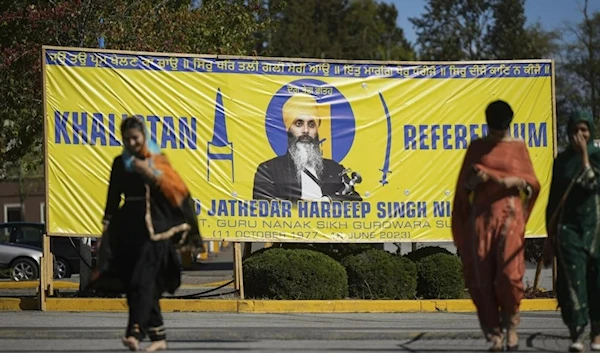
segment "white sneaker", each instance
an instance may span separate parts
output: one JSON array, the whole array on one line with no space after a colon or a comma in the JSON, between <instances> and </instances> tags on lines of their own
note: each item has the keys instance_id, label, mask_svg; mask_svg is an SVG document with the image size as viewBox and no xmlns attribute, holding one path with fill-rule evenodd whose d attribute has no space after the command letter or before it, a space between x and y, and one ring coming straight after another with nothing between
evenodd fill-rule
<instances>
[{"instance_id":1,"label":"white sneaker","mask_svg":"<svg viewBox=\"0 0 600 353\"><path fill-rule=\"evenodd\" d=\"M600 344L596 343L591 343L590 347L591 349L591 351L600 351Z\"/></svg>"},{"instance_id":2,"label":"white sneaker","mask_svg":"<svg viewBox=\"0 0 600 353\"><path fill-rule=\"evenodd\" d=\"M573 342L569 347L569 352L583 352L584 348L584 347L583 343L579 342Z\"/></svg>"}]
</instances>

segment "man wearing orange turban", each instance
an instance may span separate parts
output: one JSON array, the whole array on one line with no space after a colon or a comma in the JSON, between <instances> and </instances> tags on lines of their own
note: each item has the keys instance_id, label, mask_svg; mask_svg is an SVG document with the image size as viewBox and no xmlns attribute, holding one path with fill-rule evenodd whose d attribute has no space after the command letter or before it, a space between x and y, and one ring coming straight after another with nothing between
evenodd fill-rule
<instances>
[{"instance_id":1,"label":"man wearing orange turban","mask_svg":"<svg viewBox=\"0 0 600 353\"><path fill-rule=\"evenodd\" d=\"M344 189L344 180L347 184L350 181L343 166L330 159L323 158L320 148L318 130L321 122L321 118L318 113L318 103L313 96L302 93L291 96L282 107L282 117L288 136L288 150L286 154L269 160L259 165L255 174L253 194L253 199L277 199L293 201L302 200L328 201L333 200L363 200L355 191L348 195L343 195L339 192Z\"/></svg>"},{"instance_id":2,"label":"man wearing orange turban","mask_svg":"<svg viewBox=\"0 0 600 353\"><path fill-rule=\"evenodd\" d=\"M289 98L283 106L282 111L283 119L286 131L289 131L292 125L299 117L306 118L312 118L319 126L321 121L318 115L317 103L314 97L303 93L301 94L297 94Z\"/></svg>"}]
</instances>

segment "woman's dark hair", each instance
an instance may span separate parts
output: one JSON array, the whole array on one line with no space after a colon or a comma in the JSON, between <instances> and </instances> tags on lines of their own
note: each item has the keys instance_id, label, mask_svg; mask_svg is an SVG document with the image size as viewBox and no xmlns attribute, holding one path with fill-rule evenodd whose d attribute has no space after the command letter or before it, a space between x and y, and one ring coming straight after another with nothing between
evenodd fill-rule
<instances>
[{"instance_id":1,"label":"woman's dark hair","mask_svg":"<svg viewBox=\"0 0 600 353\"><path fill-rule=\"evenodd\" d=\"M120 128L121 134L122 134L127 130L132 129L134 128L139 130L143 133L145 132L144 125L144 124L141 119L135 116L129 116L122 121Z\"/></svg>"},{"instance_id":2,"label":"woman's dark hair","mask_svg":"<svg viewBox=\"0 0 600 353\"><path fill-rule=\"evenodd\" d=\"M576 126L580 123L584 123L587 126L590 131L591 129L589 121L583 120L576 120L574 121L569 121L567 125L567 132L570 133L578 127Z\"/></svg>"},{"instance_id":3,"label":"woman's dark hair","mask_svg":"<svg viewBox=\"0 0 600 353\"><path fill-rule=\"evenodd\" d=\"M486 120L487 124L490 129L499 130L504 130L508 129L513 119L514 113L512 109L508 103L502 100L498 100L489 104L485 112L486 116Z\"/></svg>"}]
</instances>

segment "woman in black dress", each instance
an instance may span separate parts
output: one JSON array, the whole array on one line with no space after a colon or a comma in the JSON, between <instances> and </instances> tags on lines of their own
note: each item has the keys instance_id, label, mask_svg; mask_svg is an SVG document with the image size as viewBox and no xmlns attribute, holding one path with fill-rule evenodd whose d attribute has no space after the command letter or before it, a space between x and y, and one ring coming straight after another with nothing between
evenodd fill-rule
<instances>
[{"instance_id":1,"label":"woman in black dress","mask_svg":"<svg viewBox=\"0 0 600 353\"><path fill-rule=\"evenodd\" d=\"M91 288L107 293L125 293L129 309L129 318L123 344L133 351L138 350L140 341L148 335L152 343L145 351L155 351L167 348L165 330L160 309L159 300L164 292L174 293L181 283L180 265L176 251L188 250L197 251L203 247L192 198L182 179L171 167L166 157L151 138L143 122L134 116L122 121L121 130L124 147L123 153L113 160L103 225L103 235L100 247L98 266L92 275ZM124 195L124 204L120 207L121 195Z\"/></svg>"}]
</instances>

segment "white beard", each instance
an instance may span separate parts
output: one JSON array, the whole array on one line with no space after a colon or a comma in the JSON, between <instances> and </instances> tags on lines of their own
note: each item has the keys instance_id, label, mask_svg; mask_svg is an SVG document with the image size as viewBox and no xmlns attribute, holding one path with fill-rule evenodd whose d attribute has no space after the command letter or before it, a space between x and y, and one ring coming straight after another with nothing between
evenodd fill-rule
<instances>
[{"instance_id":1,"label":"white beard","mask_svg":"<svg viewBox=\"0 0 600 353\"><path fill-rule=\"evenodd\" d=\"M297 142L290 146L290 153L291 155L297 170L297 179L301 181L301 176L305 168L313 168L317 173L316 178L321 178L323 171L323 159L319 147L309 142Z\"/></svg>"}]
</instances>

